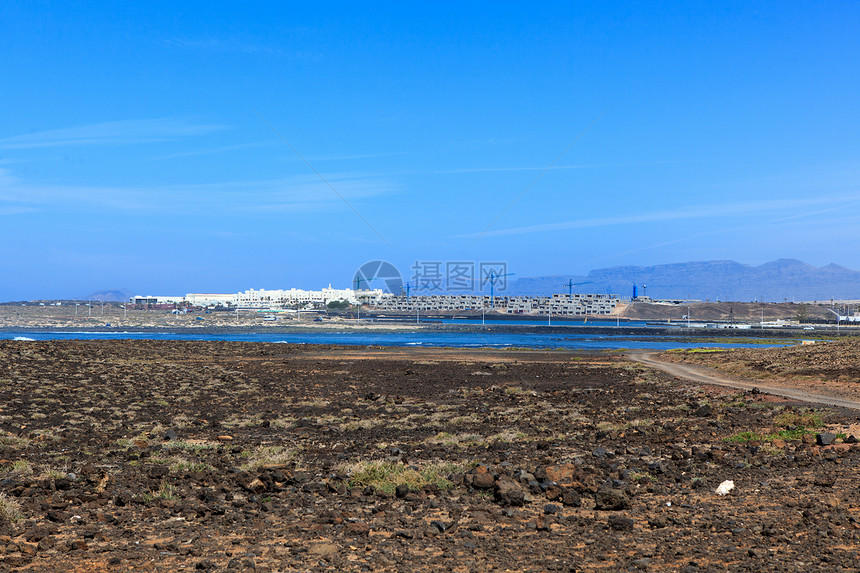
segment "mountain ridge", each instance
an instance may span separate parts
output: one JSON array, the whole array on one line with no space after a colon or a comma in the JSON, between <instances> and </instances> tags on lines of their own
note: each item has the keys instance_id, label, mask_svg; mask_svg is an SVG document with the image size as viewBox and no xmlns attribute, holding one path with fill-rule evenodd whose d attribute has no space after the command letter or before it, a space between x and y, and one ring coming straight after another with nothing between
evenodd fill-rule
<instances>
[{"instance_id":1,"label":"mountain ridge","mask_svg":"<svg viewBox=\"0 0 860 573\"><path fill-rule=\"evenodd\" d=\"M568 292L565 282L586 283L575 286L573 292L611 294L631 297L635 283L639 296L646 295L656 299L723 300L752 301L805 301L860 298L860 272L832 263L822 267L816 267L800 260L783 258L753 266L729 260L695 261L644 266L628 265L595 269L584 275L554 275L543 277L526 277L516 280L505 293L509 295L532 295Z\"/></svg>"}]
</instances>

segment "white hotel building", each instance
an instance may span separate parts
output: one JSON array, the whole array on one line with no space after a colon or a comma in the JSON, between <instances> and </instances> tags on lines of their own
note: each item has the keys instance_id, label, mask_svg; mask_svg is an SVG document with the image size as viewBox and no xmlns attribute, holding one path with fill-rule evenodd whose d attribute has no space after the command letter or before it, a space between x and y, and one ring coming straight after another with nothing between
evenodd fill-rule
<instances>
[{"instance_id":1,"label":"white hotel building","mask_svg":"<svg viewBox=\"0 0 860 573\"><path fill-rule=\"evenodd\" d=\"M131 304L184 304L202 307L221 306L244 309L283 309L297 306L304 307L311 305L324 305L330 302L344 300L354 304L360 302L373 304L391 295L387 295L380 289L369 290L335 289L330 286L321 290L306 290L293 288L286 290L251 289L235 294L189 293L184 296L137 296L130 299Z\"/></svg>"}]
</instances>

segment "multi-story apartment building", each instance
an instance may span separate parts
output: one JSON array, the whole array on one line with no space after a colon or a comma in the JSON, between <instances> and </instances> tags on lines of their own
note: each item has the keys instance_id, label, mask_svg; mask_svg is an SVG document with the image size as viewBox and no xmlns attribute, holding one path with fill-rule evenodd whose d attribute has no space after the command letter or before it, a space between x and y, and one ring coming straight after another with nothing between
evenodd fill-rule
<instances>
[{"instance_id":1,"label":"multi-story apartment building","mask_svg":"<svg viewBox=\"0 0 860 573\"><path fill-rule=\"evenodd\" d=\"M568 316L607 315L613 312L620 300L617 296L596 294L577 294L571 295L555 294L549 297L515 296L497 296L493 298L481 295L463 295L395 296L383 299L374 305L375 310L382 311L406 312L461 311L493 310L509 314L527 314Z\"/></svg>"}]
</instances>

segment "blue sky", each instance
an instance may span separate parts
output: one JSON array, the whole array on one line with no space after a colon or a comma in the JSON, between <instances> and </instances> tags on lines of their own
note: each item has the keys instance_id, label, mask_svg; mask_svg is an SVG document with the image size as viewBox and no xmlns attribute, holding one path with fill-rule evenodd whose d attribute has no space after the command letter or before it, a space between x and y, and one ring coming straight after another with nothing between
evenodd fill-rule
<instances>
[{"instance_id":1,"label":"blue sky","mask_svg":"<svg viewBox=\"0 0 860 573\"><path fill-rule=\"evenodd\" d=\"M414 261L504 261L517 276L587 273L591 268L720 259L756 264L783 257L860 269L860 6L855 2L634 3L562 2L533 6L517 3L378 3L366 4L154 2L93 8L89 2L6 2L0 4L0 104L4 110L0 130L0 300L75 297L100 289L126 287L137 293L233 292L250 288L348 286L355 270L367 260L388 259L407 275Z\"/></svg>"}]
</instances>

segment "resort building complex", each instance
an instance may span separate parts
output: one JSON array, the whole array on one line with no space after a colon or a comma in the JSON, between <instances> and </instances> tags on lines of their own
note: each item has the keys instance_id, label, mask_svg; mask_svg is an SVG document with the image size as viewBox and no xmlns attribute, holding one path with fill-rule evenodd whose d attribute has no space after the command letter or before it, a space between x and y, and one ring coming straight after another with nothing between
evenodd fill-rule
<instances>
[{"instance_id":1,"label":"resort building complex","mask_svg":"<svg viewBox=\"0 0 860 573\"><path fill-rule=\"evenodd\" d=\"M397 313L430 312L470 312L493 311L506 314L571 316L604 315L612 314L621 302L619 296L598 294L554 294L550 296L429 295L394 295L378 289L369 290L335 289L330 286L318 291L297 289L279 290L251 289L234 294L212 294L190 293L183 296L138 296L131 298L130 303L141 305L187 305L201 307L258 310L313 309L324 307L332 302L346 302L353 305L362 304L368 311Z\"/></svg>"}]
</instances>

